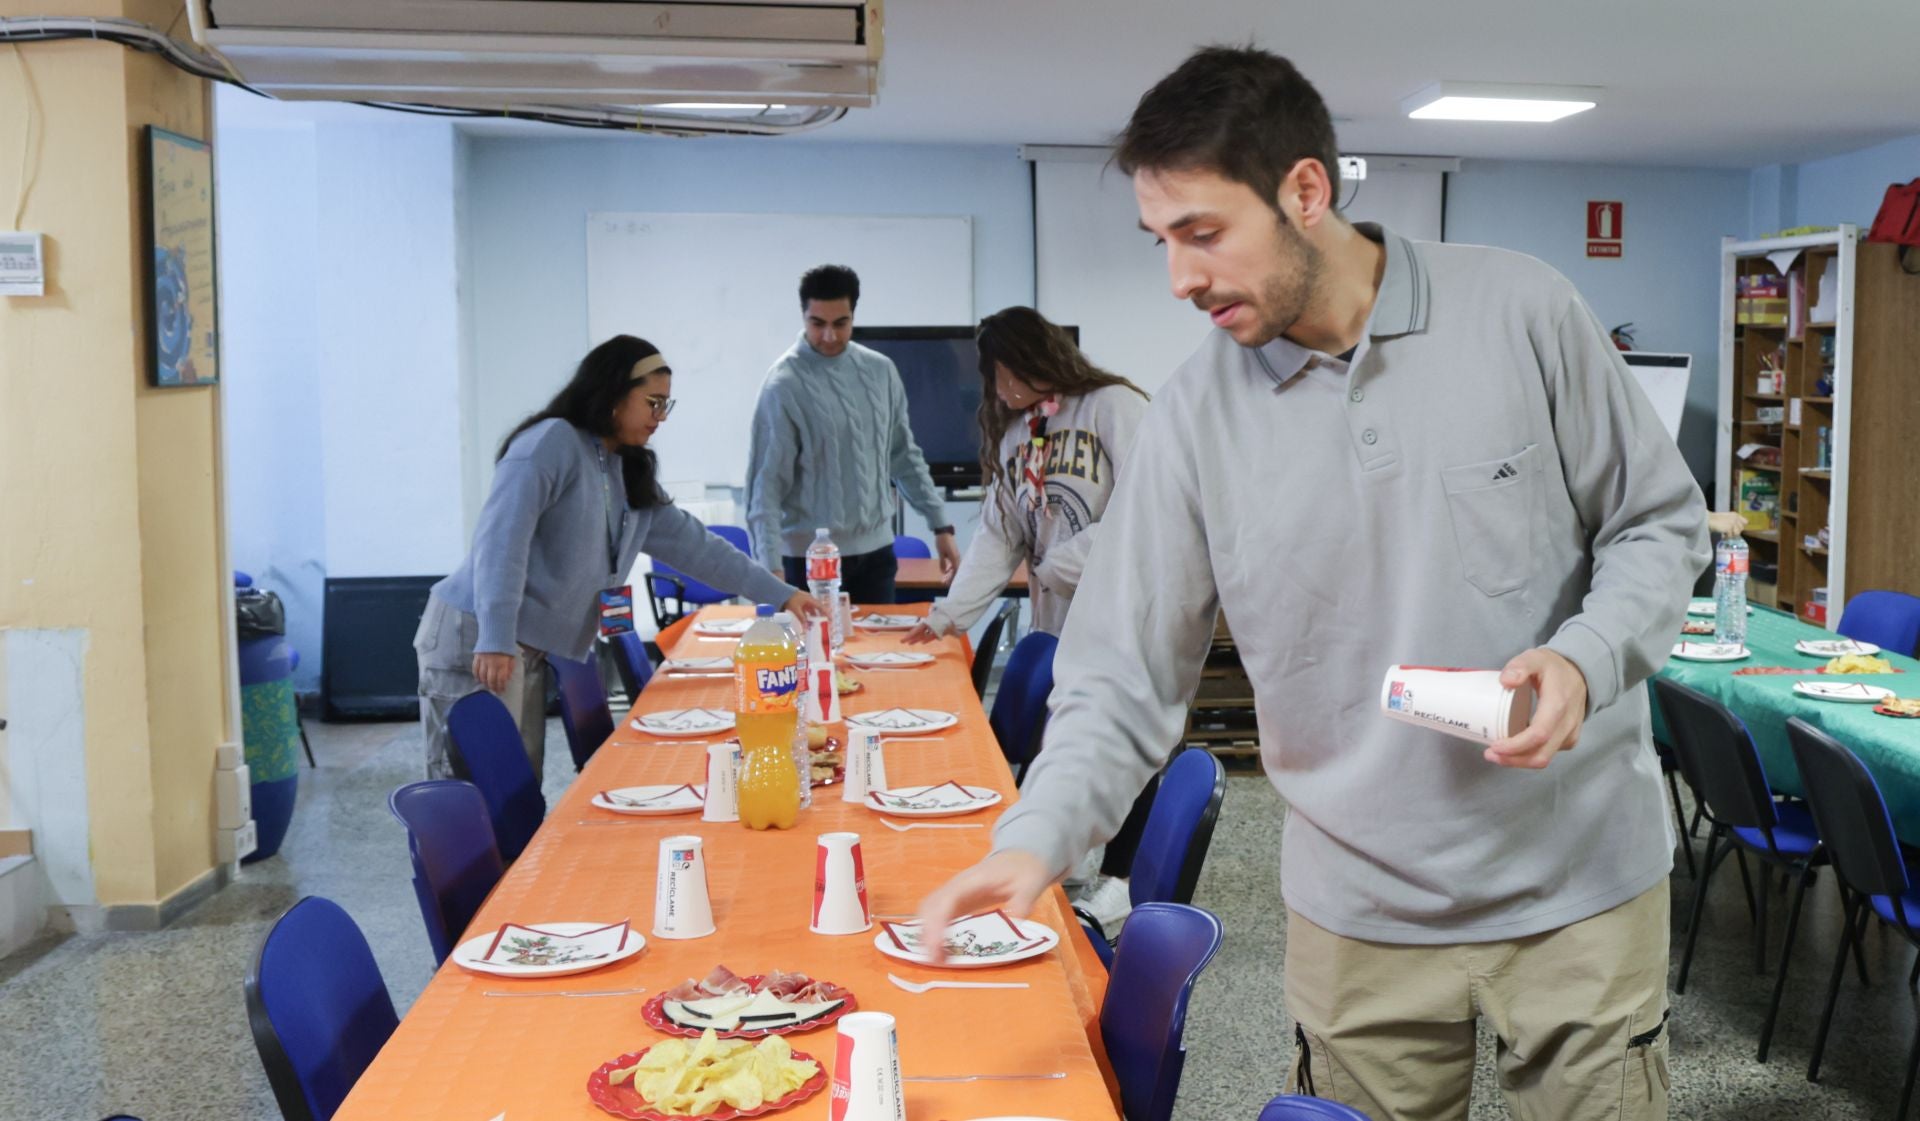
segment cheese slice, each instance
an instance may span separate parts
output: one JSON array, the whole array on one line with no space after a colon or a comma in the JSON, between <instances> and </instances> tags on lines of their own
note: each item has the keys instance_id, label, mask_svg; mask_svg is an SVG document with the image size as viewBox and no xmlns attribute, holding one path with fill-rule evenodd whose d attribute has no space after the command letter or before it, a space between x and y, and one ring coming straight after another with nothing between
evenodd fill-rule
<instances>
[{"instance_id":1,"label":"cheese slice","mask_svg":"<svg viewBox=\"0 0 1920 1121\"><path fill-rule=\"evenodd\" d=\"M711 1028L718 1030L785 1028L820 1018L841 1005L844 1001L812 1002L788 1002L763 991L749 996L727 996L688 1001L666 1000L661 1008L669 1021L681 1026L699 1029Z\"/></svg>"}]
</instances>

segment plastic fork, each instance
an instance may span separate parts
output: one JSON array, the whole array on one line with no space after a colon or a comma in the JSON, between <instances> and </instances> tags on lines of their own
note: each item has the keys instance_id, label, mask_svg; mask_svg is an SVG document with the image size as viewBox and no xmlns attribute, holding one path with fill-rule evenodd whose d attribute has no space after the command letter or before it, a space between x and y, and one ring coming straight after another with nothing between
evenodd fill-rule
<instances>
[{"instance_id":1,"label":"plastic fork","mask_svg":"<svg viewBox=\"0 0 1920 1121\"><path fill-rule=\"evenodd\" d=\"M977 829L985 827L981 823L961 824L938 824L928 823L898 824L888 818L882 818L882 823L891 829L902 832L917 829Z\"/></svg>"},{"instance_id":2,"label":"plastic fork","mask_svg":"<svg viewBox=\"0 0 1920 1121\"><path fill-rule=\"evenodd\" d=\"M888 979L896 986L911 993L923 993L936 989L1026 989L1030 987L1026 982L971 982L949 981L911 982L889 972Z\"/></svg>"}]
</instances>

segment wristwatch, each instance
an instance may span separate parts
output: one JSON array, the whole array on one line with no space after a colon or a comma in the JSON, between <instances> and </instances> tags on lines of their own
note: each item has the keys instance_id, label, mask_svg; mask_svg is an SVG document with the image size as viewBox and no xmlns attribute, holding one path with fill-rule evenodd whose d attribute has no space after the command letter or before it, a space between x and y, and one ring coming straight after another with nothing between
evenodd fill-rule
<instances>
[{"instance_id":1,"label":"wristwatch","mask_svg":"<svg viewBox=\"0 0 1920 1121\"><path fill-rule=\"evenodd\" d=\"M955 533L955 527L949 524L944 526L936 527L932 527L931 531L935 536L944 535L951 535Z\"/></svg>"}]
</instances>

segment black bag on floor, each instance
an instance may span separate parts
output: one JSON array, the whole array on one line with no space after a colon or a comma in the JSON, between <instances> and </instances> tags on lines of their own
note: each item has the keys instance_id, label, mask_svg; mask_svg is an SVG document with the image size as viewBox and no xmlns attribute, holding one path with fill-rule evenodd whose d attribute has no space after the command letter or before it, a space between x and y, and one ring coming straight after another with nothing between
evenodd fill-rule
<instances>
[{"instance_id":1,"label":"black bag on floor","mask_svg":"<svg viewBox=\"0 0 1920 1121\"><path fill-rule=\"evenodd\" d=\"M238 636L242 641L285 634L285 618L283 605L276 593L255 587L236 588L236 609Z\"/></svg>"}]
</instances>

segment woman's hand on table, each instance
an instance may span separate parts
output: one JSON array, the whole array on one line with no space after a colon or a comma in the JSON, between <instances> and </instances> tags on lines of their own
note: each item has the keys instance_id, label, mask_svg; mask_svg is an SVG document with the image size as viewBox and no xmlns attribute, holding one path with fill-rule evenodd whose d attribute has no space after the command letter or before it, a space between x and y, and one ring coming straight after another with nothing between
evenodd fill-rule
<instances>
[{"instance_id":1,"label":"woman's hand on table","mask_svg":"<svg viewBox=\"0 0 1920 1121\"><path fill-rule=\"evenodd\" d=\"M823 613L817 601L810 593L796 590L781 606L781 610L792 614L798 619L806 621L820 617Z\"/></svg>"},{"instance_id":2,"label":"woman's hand on table","mask_svg":"<svg viewBox=\"0 0 1920 1121\"><path fill-rule=\"evenodd\" d=\"M907 645L923 645L937 641L944 636L944 627L937 630L928 622L921 622L903 635L901 641Z\"/></svg>"},{"instance_id":3,"label":"woman's hand on table","mask_svg":"<svg viewBox=\"0 0 1920 1121\"><path fill-rule=\"evenodd\" d=\"M512 655L500 653L475 653L472 663L472 674L482 687L496 695L504 692L511 678L516 660Z\"/></svg>"},{"instance_id":4,"label":"woman's hand on table","mask_svg":"<svg viewBox=\"0 0 1920 1121\"><path fill-rule=\"evenodd\" d=\"M1557 753L1576 747L1587 709L1587 685L1582 671L1563 655L1542 646L1526 651L1512 659L1501 672L1501 684L1511 689L1530 683L1536 697L1532 721L1517 735L1492 743L1485 752L1486 761L1503 766L1533 769L1545 768Z\"/></svg>"},{"instance_id":5,"label":"woman's hand on table","mask_svg":"<svg viewBox=\"0 0 1920 1121\"><path fill-rule=\"evenodd\" d=\"M1039 856L1025 850L1009 849L992 854L949 880L922 900L918 913L923 940L944 951L946 930L956 918L999 907L1017 918L1027 918L1041 895L1057 880Z\"/></svg>"}]
</instances>

